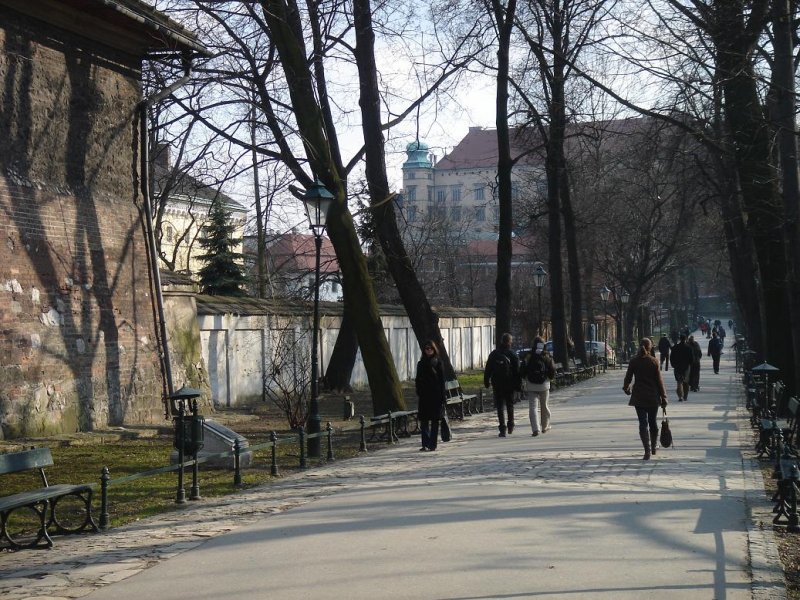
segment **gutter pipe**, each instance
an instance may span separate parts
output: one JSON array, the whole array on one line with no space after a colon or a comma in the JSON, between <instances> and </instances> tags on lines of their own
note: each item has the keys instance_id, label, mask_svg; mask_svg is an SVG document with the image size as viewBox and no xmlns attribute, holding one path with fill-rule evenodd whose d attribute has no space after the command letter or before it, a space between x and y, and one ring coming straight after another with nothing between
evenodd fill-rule
<instances>
[{"instance_id":1,"label":"gutter pipe","mask_svg":"<svg viewBox=\"0 0 800 600\"><path fill-rule=\"evenodd\" d=\"M153 105L167 97L189 80L191 76L192 61L190 53L184 53L183 57L184 69L184 75L168 86L141 101L138 106L140 122L141 189L145 216L145 228L158 322L159 353L162 375L166 385L167 395L164 399L165 409L165 418L169 418L171 414L171 407L168 398L175 392L171 365L164 308L163 292L160 274L153 221L150 178L149 141L148 111Z\"/></svg>"}]
</instances>

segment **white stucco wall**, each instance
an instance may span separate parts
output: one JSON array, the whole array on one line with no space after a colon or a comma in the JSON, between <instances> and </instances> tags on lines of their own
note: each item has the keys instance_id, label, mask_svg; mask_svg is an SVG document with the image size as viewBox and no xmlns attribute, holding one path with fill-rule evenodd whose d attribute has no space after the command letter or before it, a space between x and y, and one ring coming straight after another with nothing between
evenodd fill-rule
<instances>
[{"instance_id":1,"label":"white stucco wall","mask_svg":"<svg viewBox=\"0 0 800 600\"><path fill-rule=\"evenodd\" d=\"M311 371L309 318L293 318L276 315L225 315L198 315L198 321L201 333L201 352L208 371L213 402L220 406L236 406L262 399L265 369L268 373L275 360L274 354L284 331L290 330L298 346L292 351L300 354L285 371L300 369L305 376ZM486 316L447 317L440 319L440 328L456 372L483 367L494 342L494 317L487 311ZM381 317L400 380L407 380L414 377L419 353L419 347L407 316L388 315ZM319 373L324 374L338 335L340 323L340 317L324 316L321 320L321 333L319 359ZM359 351L350 384L357 389L367 387L366 373ZM286 372L287 376L297 376L296 372Z\"/></svg>"}]
</instances>

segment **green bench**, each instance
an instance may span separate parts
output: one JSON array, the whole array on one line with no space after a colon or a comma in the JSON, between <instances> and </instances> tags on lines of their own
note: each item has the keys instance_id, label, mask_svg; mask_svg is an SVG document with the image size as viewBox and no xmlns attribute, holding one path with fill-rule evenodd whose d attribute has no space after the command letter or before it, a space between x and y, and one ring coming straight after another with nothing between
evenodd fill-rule
<instances>
[{"instance_id":1,"label":"green bench","mask_svg":"<svg viewBox=\"0 0 800 600\"><path fill-rule=\"evenodd\" d=\"M81 532L88 528L98 532L98 528L91 514L91 505L93 489L93 484L71 484L49 485L44 469L54 464L49 448L35 448L30 450L0 455L0 475L16 473L37 469L43 487L0 497L0 545L5 541L11 549L34 548L43 544L48 548L53 546L53 541L50 536L51 531L57 534L69 534ZM16 538L16 533L12 534L9 530L9 524L12 513L25 507L36 515L38 522L38 529L33 540L25 542ZM59 501L68 497L75 497L82 505L80 511L82 520L74 527L70 527L60 520L58 511Z\"/></svg>"}]
</instances>

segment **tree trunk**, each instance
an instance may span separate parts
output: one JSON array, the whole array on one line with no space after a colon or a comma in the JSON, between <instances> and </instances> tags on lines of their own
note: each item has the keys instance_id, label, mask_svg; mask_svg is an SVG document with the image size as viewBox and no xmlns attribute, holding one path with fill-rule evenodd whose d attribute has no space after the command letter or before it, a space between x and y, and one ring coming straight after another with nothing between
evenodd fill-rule
<instances>
[{"instance_id":1,"label":"tree trunk","mask_svg":"<svg viewBox=\"0 0 800 600\"><path fill-rule=\"evenodd\" d=\"M752 236L761 275L761 291L766 320L764 335L763 358L781 369L784 374L793 373L792 339L786 333L786 327L791 320L786 299L784 282L787 274L787 267L783 236L784 226L783 208L775 184L778 176L770 162L771 142L758 95L757 80L751 60L751 48L755 40L751 40L745 31L743 10L740 4L725 3L716 7L716 20L712 35L717 49L717 64L724 94L726 123L733 139L743 203L747 216L747 226Z\"/></svg>"},{"instance_id":2,"label":"tree trunk","mask_svg":"<svg viewBox=\"0 0 800 600\"><path fill-rule=\"evenodd\" d=\"M502 334L511 331L511 262L512 254L511 235L513 218L511 173L513 166L511 155L508 117L510 52L510 40L515 18L516 0L510 0L505 8L499 0L493 0L492 5L499 32L498 41L498 65L496 95L496 121L498 144L498 163L497 172L499 215L499 225L497 255L497 276L495 284L496 298L496 344L499 345Z\"/></svg>"},{"instance_id":3,"label":"tree trunk","mask_svg":"<svg viewBox=\"0 0 800 600\"><path fill-rule=\"evenodd\" d=\"M358 339L353 326L350 304L345 290L343 294L344 298L343 317L340 330L324 376L324 385L326 390L337 392L348 392L352 390L350 383L358 348Z\"/></svg>"},{"instance_id":4,"label":"tree trunk","mask_svg":"<svg viewBox=\"0 0 800 600\"><path fill-rule=\"evenodd\" d=\"M421 349L426 340L434 340L440 348L446 375L450 378L455 376L438 324L438 320L417 277L404 246L398 227L386 172L384 139L381 126L380 99L374 50L374 34L369 0L354 0L353 7L356 39L355 56L359 73L360 91L359 103L362 116L362 130L365 143L365 172L369 190L376 233L391 273Z\"/></svg>"},{"instance_id":5,"label":"tree trunk","mask_svg":"<svg viewBox=\"0 0 800 600\"><path fill-rule=\"evenodd\" d=\"M289 3L283 0L264 0L264 17L281 60L293 109L310 167L336 199L328 215L328 229L343 276L343 285L347 287L348 298L358 298L359 308L351 313L373 398L373 406L376 413L405 409L405 403L389 346L381 321L376 298L367 266L347 203L345 184L341 177L343 171L335 141L335 131L331 130L324 106L320 106L305 51L300 13L293 0ZM306 178L303 173L295 173Z\"/></svg>"},{"instance_id":6,"label":"tree trunk","mask_svg":"<svg viewBox=\"0 0 800 600\"><path fill-rule=\"evenodd\" d=\"M798 177L795 84L793 57L793 30L792 23L793 13L790 0L773 0L773 24L775 56L773 66L774 120L777 130L779 152L783 189L783 203L785 215L784 229L788 282L786 289L786 300L790 317L793 356L800 357L800 269L800 221L798 212L800 205L800 178ZM800 388L800 373L792 359L786 365L787 371L781 372L781 377L788 385L790 394L795 395Z\"/></svg>"},{"instance_id":7,"label":"tree trunk","mask_svg":"<svg viewBox=\"0 0 800 600\"><path fill-rule=\"evenodd\" d=\"M570 292L570 332L574 344L576 357L580 359L587 365L586 348L583 324L582 280L575 228L575 219L571 201L570 188L566 168L563 171L563 178L561 187L562 195L562 213L564 224L564 234L567 251Z\"/></svg>"}]
</instances>

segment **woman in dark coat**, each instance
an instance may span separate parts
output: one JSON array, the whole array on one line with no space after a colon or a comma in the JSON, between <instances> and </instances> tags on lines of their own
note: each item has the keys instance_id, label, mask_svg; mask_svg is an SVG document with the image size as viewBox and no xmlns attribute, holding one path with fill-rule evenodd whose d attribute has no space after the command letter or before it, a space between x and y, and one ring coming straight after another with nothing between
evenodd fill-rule
<instances>
[{"instance_id":1,"label":"woman in dark coat","mask_svg":"<svg viewBox=\"0 0 800 600\"><path fill-rule=\"evenodd\" d=\"M651 355L652 341L648 338L643 338L636 355L629 363L624 382L623 389L625 393L631 396L629 405L635 407L639 423L639 431L644 450L643 460L649 460L652 454L656 453L658 438L657 414L659 407L667 407L667 396L658 360ZM630 384L634 381L632 391Z\"/></svg>"},{"instance_id":2,"label":"woman in dark coat","mask_svg":"<svg viewBox=\"0 0 800 600\"><path fill-rule=\"evenodd\" d=\"M434 341L427 341L423 347L423 357L418 361L415 381L416 391L418 398L418 414L421 430L422 446L419 451L436 450L438 438L439 422L445 413L446 403L444 370L437 346Z\"/></svg>"}]
</instances>

